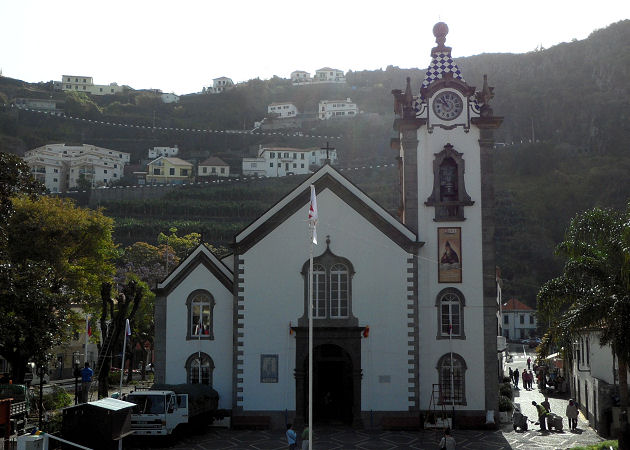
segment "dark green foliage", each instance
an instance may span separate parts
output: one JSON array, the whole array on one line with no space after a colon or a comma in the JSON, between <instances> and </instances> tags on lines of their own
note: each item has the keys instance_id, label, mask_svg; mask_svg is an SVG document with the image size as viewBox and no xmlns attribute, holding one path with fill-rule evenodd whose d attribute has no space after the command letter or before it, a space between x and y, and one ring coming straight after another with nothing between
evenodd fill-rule
<instances>
[{"instance_id":1,"label":"dark green foliage","mask_svg":"<svg viewBox=\"0 0 630 450\"><path fill-rule=\"evenodd\" d=\"M501 383L499 391L501 396L504 396L508 398L508 399L512 399L513 398L513 394L512 387L510 382Z\"/></svg>"},{"instance_id":2,"label":"dark green foliage","mask_svg":"<svg viewBox=\"0 0 630 450\"><path fill-rule=\"evenodd\" d=\"M509 412L513 410L514 406L512 402L510 397L504 395L500 395L499 398L499 411L504 412Z\"/></svg>"}]
</instances>

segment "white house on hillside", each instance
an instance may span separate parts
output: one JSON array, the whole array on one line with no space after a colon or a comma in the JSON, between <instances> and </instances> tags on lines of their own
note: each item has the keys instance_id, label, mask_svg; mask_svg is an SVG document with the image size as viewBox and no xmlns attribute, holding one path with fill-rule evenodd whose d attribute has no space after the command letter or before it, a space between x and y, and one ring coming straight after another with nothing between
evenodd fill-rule
<instances>
[{"instance_id":1,"label":"white house on hillside","mask_svg":"<svg viewBox=\"0 0 630 450\"><path fill-rule=\"evenodd\" d=\"M299 113L297 108L294 103L290 102L275 102L268 105L268 114L280 119L287 118L295 117Z\"/></svg>"},{"instance_id":2,"label":"white house on hillside","mask_svg":"<svg viewBox=\"0 0 630 450\"><path fill-rule=\"evenodd\" d=\"M24 159L29 166L36 179L42 181L50 192L61 192L78 187L78 181L82 176L90 182L92 187L103 186L119 180L124 175L124 166L129 163L130 154L86 144L75 146L63 144L49 144L26 152Z\"/></svg>"},{"instance_id":3,"label":"white house on hillside","mask_svg":"<svg viewBox=\"0 0 630 450\"><path fill-rule=\"evenodd\" d=\"M161 97L162 102L167 104L172 103L178 103L179 101L179 96L173 93L163 93L162 92Z\"/></svg>"},{"instance_id":4,"label":"white house on hillside","mask_svg":"<svg viewBox=\"0 0 630 450\"><path fill-rule=\"evenodd\" d=\"M313 83L345 83L346 80L344 72L342 70L325 67L317 70L313 79Z\"/></svg>"},{"instance_id":5,"label":"white house on hillside","mask_svg":"<svg viewBox=\"0 0 630 450\"><path fill-rule=\"evenodd\" d=\"M355 117L358 113L358 108L356 104L352 102L350 98L345 99L347 100L323 100L319 102L318 111L318 119L323 120L350 117Z\"/></svg>"},{"instance_id":6,"label":"white house on hillside","mask_svg":"<svg viewBox=\"0 0 630 450\"><path fill-rule=\"evenodd\" d=\"M217 94L233 88L235 86L231 78L225 77L221 77L213 79L213 85L205 90L206 93Z\"/></svg>"},{"instance_id":7,"label":"white house on hillside","mask_svg":"<svg viewBox=\"0 0 630 450\"><path fill-rule=\"evenodd\" d=\"M209 177L230 177L230 166L221 159L217 157L211 156L204 160L203 162L199 163L197 173L198 178Z\"/></svg>"},{"instance_id":8,"label":"white house on hillside","mask_svg":"<svg viewBox=\"0 0 630 450\"><path fill-rule=\"evenodd\" d=\"M179 152L178 145L174 145L173 147L160 147L156 146L148 150L148 159L152 160L157 158L161 156L165 156L170 157L177 156Z\"/></svg>"},{"instance_id":9,"label":"white house on hillside","mask_svg":"<svg viewBox=\"0 0 630 450\"><path fill-rule=\"evenodd\" d=\"M524 339L532 337L536 334L537 325L536 312L537 311L516 299L511 299L502 306L503 333L506 338L515 340L520 339Z\"/></svg>"},{"instance_id":10,"label":"white house on hillside","mask_svg":"<svg viewBox=\"0 0 630 450\"><path fill-rule=\"evenodd\" d=\"M62 75L61 88L64 91L72 91L83 92L95 95L109 95L118 93L123 91L124 87L119 86L115 83L111 83L110 85L97 85L93 83L93 78L88 76L72 75Z\"/></svg>"},{"instance_id":11,"label":"white house on hillside","mask_svg":"<svg viewBox=\"0 0 630 450\"><path fill-rule=\"evenodd\" d=\"M311 77L309 72L298 70L291 72L290 78L294 86L295 85L303 84L307 83L311 83L312 81Z\"/></svg>"},{"instance_id":12,"label":"white house on hillside","mask_svg":"<svg viewBox=\"0 0 630 450\"><path fill-rule=\"evenodd\" d=\"M257 158L243 158L243 175L248 175L272 177L278 177L295 174L306 174L324 165L326 161L327 157L333 165L337 164L337 154L335 149L328 150L328 155L326 149L314 148L300 149L296 148L274 147L260 147Z\"/></svg>"}]
</instances>

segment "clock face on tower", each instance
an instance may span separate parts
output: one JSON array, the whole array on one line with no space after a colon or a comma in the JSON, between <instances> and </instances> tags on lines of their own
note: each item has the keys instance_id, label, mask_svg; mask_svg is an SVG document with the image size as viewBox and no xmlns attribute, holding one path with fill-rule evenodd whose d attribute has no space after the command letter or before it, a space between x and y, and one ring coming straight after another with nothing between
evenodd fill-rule
<instances>
[{"instance_id":1,"label":"clock face on tower","mask_svg":"<svg viewBox=\"0 0 630 450\"><path fill-rule=\"evenodd\" d=\"M455 91L443 91L436 96L433 101L433 110L437 117L443 120L453 120L459 116L463 110L463 104L460 96Z\"/></svg>"}]
</instances>

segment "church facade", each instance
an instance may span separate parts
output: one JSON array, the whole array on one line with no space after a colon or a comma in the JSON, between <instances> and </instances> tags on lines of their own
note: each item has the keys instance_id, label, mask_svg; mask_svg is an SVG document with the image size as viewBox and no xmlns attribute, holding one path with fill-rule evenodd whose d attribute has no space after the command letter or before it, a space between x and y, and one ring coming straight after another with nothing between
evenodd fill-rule
<instances>
[{"instance_id":1,"label":"church facade","mask_svg":"<svg viewBox=\"0 0 630 450\"><path fill-rule=\"evenodd\" d=\"M307 222L311 185L315 186L319 212L313 270L313 418L315 422L343 423L358 427L369 424L378 426L385 416L419 416L421 412L446 410L458 417L486 417L486 411L498 408L497 315L492 206L492 131L501 124L488 105L493 93L487 82L479 93L465 82L444 41L448 28L442 22L433 27L438 46L432 50L432 60L419 93L412 93L409 79L405 91L393 91L398 135L391 147L397 151L400 171L400 217L394 217L331 166L324 166L233 238L233 254L220 261L201 244L158 286L155 313L156 381L170 383L204 383L212 385L220 394L220 407L231 410L233 415L266 415L279 427L287 421L299 424L308 421L308 349L309 237Z\"/></svg>"}]
</instances>

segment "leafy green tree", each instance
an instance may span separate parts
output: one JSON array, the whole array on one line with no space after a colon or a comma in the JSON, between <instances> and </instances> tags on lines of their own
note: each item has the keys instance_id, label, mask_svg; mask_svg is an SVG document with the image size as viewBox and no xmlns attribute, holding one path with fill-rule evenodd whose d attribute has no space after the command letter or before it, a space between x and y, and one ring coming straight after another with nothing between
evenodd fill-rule
<instances>
[{"instance_id":1,"label":"leafy green tree","mask_svg":"<svg viewBox=\"0 0 630 450\"><path fill-rule=\"evenodd\" d=\"M23 380L25 364L28 360L43 361L47 350L63 341L71 329L73 315L69 307L74 304L85 305L99 296L98 286L113 275L113 266L111 262L115 248L111 237L113 222L99 211L77 208L72 201L49 197L32 198L25 195L18 195L10 199L11 214L6 222L7 239L2 247L2 263L0 269L0 352L9 362L14 372L14 379L19 382Z\"/></svg>"},{"instance_id":2,"label":"leafy green tree","mask_svg":"<svg viewBox=\"0 0 630 450\"><path fill-rule=\"evenodd\" d=\"M81 173L77 179L77 189L83 191L87 191L91 190L92 186L92 185L91 181L86 178L85 174Z\"/></svg>"},{"instance_id":3,"label":"leafy green tree","mask_svg":"<svg viewBox=\"0 0 630 450\"><path fill-rule=\"evenodd\" d=\"M167 245L172 248L179 259L185 258L194 248L198 246L201 241L201 234L193 232L183 236L177 236L177 227L171 227L168 231L172 234L168 235L161 233L158 236L158 243ZM170 262L168 266L173 267Z\"/></svg>"},{"instance_id":4,"label":"leafy green tree","mask_svg":"<svg viewBox=\"0 0 630 450\"><path fill-rule=\"evenodd\" d=\"M543 285L538 294L539 313L551 324L546 343L555 343L570 349L575 338L585 331L597 329L601 345L610 345L618 360L620 404L623 411L628 409L628 387L627 372L630 359L630 334L627 327L630 322L630 203L624 212L608 209L595 208L577 215L570 223L563 242L557 247L557 252L566 258L563 274Z\"/></svg>"}]
</instances>

